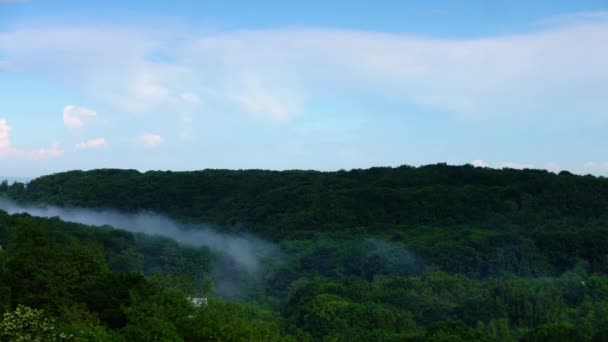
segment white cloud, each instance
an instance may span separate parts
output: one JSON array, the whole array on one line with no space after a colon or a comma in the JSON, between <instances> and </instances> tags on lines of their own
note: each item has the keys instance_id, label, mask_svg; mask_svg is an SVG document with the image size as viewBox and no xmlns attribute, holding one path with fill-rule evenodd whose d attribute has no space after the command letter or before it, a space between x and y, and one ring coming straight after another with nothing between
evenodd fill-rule
<instances>
[{"instance_id":1,"label":"white cloud","mask_svg":"<svg viewBox=\"0 0 608 342\"><path fill-rule=\"evenodd\" d=\"M161 66L156 67L145 65L148 63L142 63L142 65L135 65L133 71L121 71L126 73L125 77L119 76L115 88L107 89L105 84L100 85L102 92L98 93L100 99L112 105L119 111L131 113L145 113L168 104L175 102L175 96L172 92L172 89L164 82L168 82L169 74L169 70L161 70L165 68ZM94 97L95 88L89 90Z\"/></svg>"},{"instance_id":2,"label":"white cloud","mask_svg":"<svg viewBox=\"0 0 608 342\"><path fill-rule=\"evenodd\" d=\"M482 160L474 160L470 162L470 164L476 167L489 167L489 164Z\"/></svg>"},{"instance_id":3,"label":"white cloud","mask_svg":"<svg viewBox=\"0 0 608 342\"><path fill-rule=\"evenodd\" d=\"M559 164L552 162L548 162L550 163L545 164L544 168L549 171L552 172L557 173L561 171L562 169L562 168Z\"/></svg>"},{"instance_id":4,"label":"white cloud","mask_svg":"<svg viewBox=\"0 0 608 342\"><path fill-rule=\"evenodd\" d=\"M65 125L73 129L80 128L84 126L86 120L97 116L96 112L90 109L84 107L80 107L72 105L68 105L64 107L63 114L63 121Z\"/></svg>"},{"instance_id":5,"label":"white cloud","mask_svg":"<svg viewBox=\"0 0 608 342\"><path fill-rule=\"evenodd\" d=\"M586 162L583 166L583 171L589 173L604 173L608 172L608 162L598 162L588 161L590 162Z\"/></svg>"},{"instance_id":6,"label":"white cloud","mask_svg":"<svg viewBox=\"0 0 608 342\"><path fill-rule=\"evenodd\" d=\"M11 129L6 120L1 118L0 119L0 159L4 158L21 159L35 159L39 160L44 159L48 159L63 156L64 152L61 148L59 144L53 144L47 148L41 148L26 150L18 149L12 146L10 139L10 133Z\"/></svg>"},{"instance_id":7,"label":"white cloud","mask_svg":"<svg viewBox=\"0 0 608 342\"><path fill-rule=\"evenodd\" d=\"M524 164L507 161L509 162L504 162L500 164L499 163L499 168L522 169L532 169L536 167L532 164Z\"/></svg>"},{"instance_id":8,"label":"white cloud","mask_svg":"<svg viewBox=\"0 0 608 342\"><path fill-rule=\"evenodd\" d=\"M200 102L200 99L198 95L194 93L190 92L185 92L181 94L180 93L180 98L184 101L191 104L196 104Z\"/></svg>"},{"instance_id":9,"label":"white cloud","mask_svg":"<svg viewBox=\"0 0 608 342\"><path fill-rule=\"evenodd\" d=\"M153 148L158 146L164 143L164 139L159 135L150 133L146 133L137 137L136 141L138 145L139 145L146 148Z\"/></svg>"},{"instance_id":10,"label":"white cloud","mask_svg":"<svg viewBox=\"0 0 608 342\"><path fill-rule=\"evenodd\" d=\"M517 115L521 116L558 115L580 119L605 119L608 112L608 62L608 16L587 13L572 21L560 21L540 31L507 36L483 37L472 39L445 39L373 32L323 29L291 29L231 31L194 36L176 29L164 31L96 26L43 26L25 25L10 32L0 33L0 51L12 68L32 70L82 89L89 95L124 112L181 112L180 106L192 106L196 98L186 94L204 93L205 104L223 108L229 107L273 120L284 121L303 114L311 100L331 94L331 101L352 101L352 95L363 89L367 94L396 97L404 102L466 116ZM158 53L167 57L161 62L151 61L150 56Z\"/></svg>"},{"instance_id":11,"label":"white cloud","mask_svg":"<svg viewBox=\"0 0 608 342\"><path fill-rule=\"evenodd\" d=\"M470 161L470 164L476 167L482 167L502 169L502 168L521 169L532 169L536 167L531 164L524 164L512 162L510 161L504 162L494 165L480 159ZM546 167L547 170L552 171L560 166L553 163L549 163Z\"/></svg>"},{"instance_id":12,"label":"white cloud","mask_svg":"<svg viewBox=\"0 0 608 342\"><path fill-rule=\"evenodd\" d=\"M10 139L10 131L11 129L5 119L0 119L0 151L7 150L11 148Z\"/></svg>"},{"instance_id":13,"label":"white cloud","mask_svg":"<svg viewBox=\"0 0 608 342\"><path fill-rule=\"evenodd\" d=\"M75 148L78 150L93 149L98 149L106 147L109 145L105 138L97 138L95 139L94 139L83 142L76 144Z\"/></svg>"}]
</instances>

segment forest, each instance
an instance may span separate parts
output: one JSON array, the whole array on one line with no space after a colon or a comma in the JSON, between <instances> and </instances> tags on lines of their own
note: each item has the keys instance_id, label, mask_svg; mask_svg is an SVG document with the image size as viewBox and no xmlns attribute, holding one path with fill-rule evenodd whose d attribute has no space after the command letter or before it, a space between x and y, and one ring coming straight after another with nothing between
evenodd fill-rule
<instances>
[{"instance_id":1,"label":"forest","mask_svg":"<svg viewBox=\"0 0 608 342\"><path fill-rule=\"evenodd\" d=\"M440 164L417 167L383 167L325 172L314 171L210 170L188 172L117 170L72 171L40 177L27 183L0 183L0 197L22 205L54 206L71 210L79 208L119 211L125 213L157 213L193 229L203 226L229 237L244 236L261 240L274 251L258 256L259 266L253 271L244 270L231 256L209 243L200 245L181 244L168 237L124 230L118 227L67 222L59 217L40 218L29 214L0 212L0 341L30 340L47 341L608 341L608 178L535 170L496 169ZM204 305L196 305L191 298L208 298Z\"/></svg>"}]
</instances>

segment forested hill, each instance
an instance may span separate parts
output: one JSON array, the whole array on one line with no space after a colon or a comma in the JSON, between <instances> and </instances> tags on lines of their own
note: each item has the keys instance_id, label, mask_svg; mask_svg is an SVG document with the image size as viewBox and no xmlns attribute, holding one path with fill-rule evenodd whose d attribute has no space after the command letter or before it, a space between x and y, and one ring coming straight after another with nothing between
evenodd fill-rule
<instances>
[{"instance_id":1,"label":"forested hill","mask_svg":"<svg viewBox=\"0 0 608 342\"><path fill-rule=\"evenodd\" d=\"M239 238L250 235L232 233L245 230L262 236L276 253L261 255L255 272L244 270L211 240L202 247L184 246L168 239L126 232L107 226L95 227L21 214L8 215L0 209L0 292L0 341L13 341L24 334L39 333L40 340L93 341L391 341L608 341L608 179L536 170L500 170L440 164L420 167L377 168L337 172L248 170L244 171L212 170L193 172L139 172L131 170L74 171L42 177L28 183L0 184L0 206L4 197L26 202L89 208L114 208L123 211L152 210L185 221L214 223L217 229L234 230L226 238ZM193 307L190 297L208 296L208 305ZM79 215L108 211L74 210Z\"/></svg>"},{"instance_id":2,"label":"forested hill","mask_svg":"<svg viewBox=\"0 0 608 342\"><path fill-rule=\"evenodd\" d=\"M5 185L0 188L16 200L69 206L115 208L126 210L152 210L185 220L214 223L222 227L240 227L263 235L279 237L296 233L336 231L355 229L371 233L405 228L418 225L443 225L476 224L498 226L509 224L531 226L544 225L554 222L578 226L599 220L608 220L608 179L589 176L576 176L565 171L558 175L546 171L478 168L469 165L457 166L438 164L419 167L376 168L331 172L304 171L224 170L208 170L192 172L166 172L154 171L143 173L137 171L108 169L89 171L73 171L41 177L30 182L27 187L18 183L9 188Z\"/></svg>"}]
</instances>

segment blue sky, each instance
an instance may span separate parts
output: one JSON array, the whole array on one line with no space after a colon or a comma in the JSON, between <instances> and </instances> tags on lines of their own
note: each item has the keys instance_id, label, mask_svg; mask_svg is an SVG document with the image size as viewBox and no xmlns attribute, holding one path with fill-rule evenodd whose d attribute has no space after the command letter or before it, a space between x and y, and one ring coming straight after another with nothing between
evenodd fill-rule
<instances>
[{"instance_id":1,"label":"blue sky","mask_svg":"<svg viewBox=\"0 0 608 342\"><path fill-rule=\"evenodd\" d=\"M0 175L29 177L72 169L89 169L106 167L185 170L209 168L319 169L328 170L403 164L417 165L440 162L497 167L530 167L608 175L608 43L608 1L299 1L126 1L0 0Z\"/></svg>"}]
</instances>

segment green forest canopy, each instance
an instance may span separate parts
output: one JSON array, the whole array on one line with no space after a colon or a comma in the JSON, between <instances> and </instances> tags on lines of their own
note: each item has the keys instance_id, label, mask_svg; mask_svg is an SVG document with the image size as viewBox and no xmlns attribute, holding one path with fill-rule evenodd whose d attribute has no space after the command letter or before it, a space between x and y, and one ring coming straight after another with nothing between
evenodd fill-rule
<instances>
[{"instance_id":1,"label":"green forest canopy","mask_svg":"<svg viewBox=\"0 0 608 342\"><path fill-rule=\"evenodd\" d=\"M185 222L213 224L219 230L252 233L275 242L286 256L280 260L265 260L264 273L239 279L245 286L241 296L225 301L209 293L219 255L207 249L180 246L170 240L129 233L107 227L97 228L22 215L0 214L0 295L2 308L9 313L6 323L28 314L49 318L57 331L80 339L78 331L90 331L103 340L204 340L216 333L220 340L322 340L359 341L450 340L507 341L604 340L608 326L608 179L536 170L498 170L441 164L419 167L378 168L334 172L249 170L245 171L209 170L194 172L140 172L129 170L74 171L41 177L26 184L0 185L0 192L16 201L73 207L110 208L128 211L152 210ZM206 307L193 308L185 297L204 294L212 299ZM4 327L0 339L11 340Z\"/></svg>"},{"instance_id":2,"label":"green forest canopy","mask_svg":"<svg viewBox=\"0 0 608 342\"><path fill-rule=\"evenodd\" d=\"M86 172L74 171L41 177L29 182L27 188L17 182L8 192L14 199L69 206L115 208L123 210L151 210L182 219L212 223L225 227L239 226L266 236L282 236L302 232L334 231L362 227L369 231L385 231L392 228L402 229L419 224L492 224L513 223L523 225L535 225L555 221L582 224L605 217L608 204L608 179L589 176L576 176L564 171L558 175L542 170L503 170L439 164L419 167L376 168L336 172L241 170L209 170L190 172L171 172L153 171L142 173L132 170L103 169Z\"/></svg>"}]
</instances>

